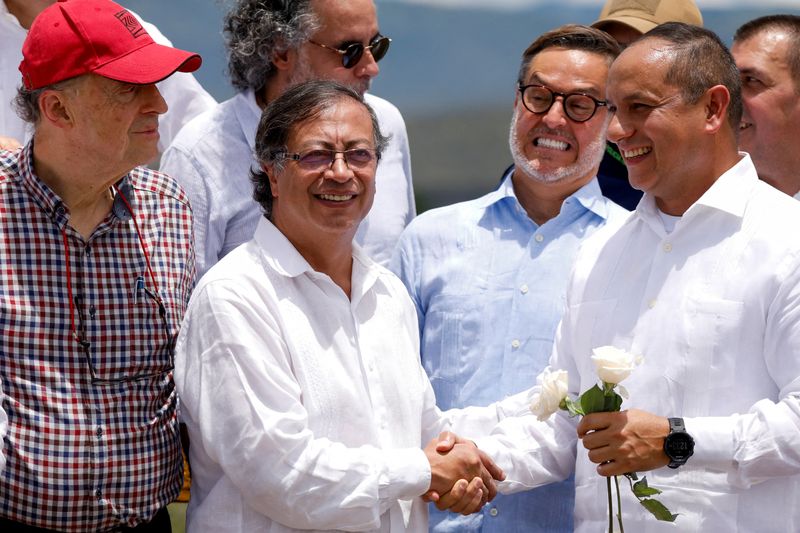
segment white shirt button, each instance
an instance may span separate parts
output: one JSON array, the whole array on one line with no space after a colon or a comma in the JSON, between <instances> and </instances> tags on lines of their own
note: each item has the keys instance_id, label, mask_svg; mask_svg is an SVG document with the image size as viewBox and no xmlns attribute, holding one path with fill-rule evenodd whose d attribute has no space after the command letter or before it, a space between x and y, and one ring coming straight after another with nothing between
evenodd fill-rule
<instances>
[{"instance_id":1,"label":"white shirt button","mask_svg":"<svg viewBox=\"0 0 800 533\"><path fill-rule=\"evenodd\" d=\"M667 242L668 243L664 243L663 248L664 252L666 252L668 253L672 251L672 247L673 248L671 243Z\"/></svg>"},{"instance_id":2,"label":"white shirt button","mask_svg":"<svg viewBox=\"0 0 800 533\"><path fill-rule=\"evenodd\" d=\"M539 234L536 234L534 238L536 242L540 243L543 242L544 238L543 235Z\"/></svg>"},{"instance_id":3,"label":"white shirt button","mask_svg":"<svg viewBox=\"0 0 800 533\"><path fill-rule=\"evenodd\" d=\"M497 516L499 512L497 508L494 507L489 510L489 514L493 517L495 517Z\"/></svg>"},{"instance_id":4,"label":"white shirt button","mask_svg":"<svg viewBox=\"0 0 800 533\"><path fill-rule=\"evenodd\" d=\"M652 309L656 306L657 302L657 300L653 299L648 302L648 306L651 310Z\"/></svg>"},{"instance_id":5,"label":"white shirt button","mask_svg":"<svg viewBox=\"0 0 800 533\"><path fill-rule=\"evenodd\" d=\"M517 349L515 348L519 348L521 344L519 340L515 339L511 342L511 344L512 348Z\"/></svg>"},{"instance_id":6,"label":"white shirt button","mask_svg":"<svg viewBox=\"0 0 800 533\"><path fill-rule=\"evenodd\" d=\"M523 284L520 288L520 292L523 294L527 294L529 292L529 288L527 284Z\"/></svg>"}]
</instances>

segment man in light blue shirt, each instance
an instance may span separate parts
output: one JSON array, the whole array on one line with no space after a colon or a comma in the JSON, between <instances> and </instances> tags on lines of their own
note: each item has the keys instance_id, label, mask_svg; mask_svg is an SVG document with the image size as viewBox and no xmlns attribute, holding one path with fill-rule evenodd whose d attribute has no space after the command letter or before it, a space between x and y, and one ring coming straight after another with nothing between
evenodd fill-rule
<instances>
[{"instance_id":1,"label":"man in light blue shirt","mask_svg":"<svg viewBox=\"0 0 800 533\"><path fill-rule=\"evenodd\" d=\"M627 212L602 195L595 176L604 153L605 135L610 116L604 99L608 69L620 47L604 32L583 26L569 25L544 34L528 47L522 58L509 141L515 165L506 172L499 188L481 198L426 212L411 223L401 237L391 264L410 292L419 316L422 360L442 409L488 404L531 387L548 361L556 329L563 312L567 280L580 242L608 222L624 220ZM531 491L495 499L479 513L467 517L431 510L431 531L538 532L572 532L574 491L572 479Z\"/></svg>"}]
</instances>

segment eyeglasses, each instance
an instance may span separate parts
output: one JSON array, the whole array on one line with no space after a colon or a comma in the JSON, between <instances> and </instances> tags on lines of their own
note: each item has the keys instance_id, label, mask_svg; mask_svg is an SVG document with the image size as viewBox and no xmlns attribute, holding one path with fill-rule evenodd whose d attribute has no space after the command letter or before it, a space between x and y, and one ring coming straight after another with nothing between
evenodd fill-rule
<instances>
[{"instance_id":1,"label":"eyeglasses","mask_svg":"<svg viewBox=\"0 0 800 533\"><path fill-rule=\"evenodd\" d=\"M378 34L371 40L369 46L364 46L361 42L346 43L337 48L329 46L310 40L308 41L315 45L342 55L342 64L344 68L349 69L355 67L359 62L362 57L365 50L369 51L376 62L380 61L386 54L389 48L391 42L390 38Z\"/></svg>"},{"instance_id":2,"label":"eyeglasses","mask_svg":"<svg viewBox=\"0 0 800 533\"><path fill-rule=\"evenodd\" d=\"M529 111L535 114L545 114L550 110L557 97L561 97L563 110L567 117L573 121L579 123L585 122L592 118L596 112L598 107L608 105L607 101L597 99L587 94L579 93L564 93L556 92L543 85L519 85L523 106Z\"/></svg>"},{"instance_id":3,"label":"eyeglasses","mask_svg":"<svg viewBox=\"0 0 800 533\"><path fill-rule=\"evenodd\" d=\"M342 154L344 160L348 168L352 170L360 170L367 169L375 165L379 159L379 155L374 149L360 148L339 151L326 149L316 149L298 153L281 152L276 154L276 158L282 158L296 161L302 169L310 171L322 171L332 167L333 163L337 158L337 154Z\"/></svg>"},{"instance_id":4,"label":"eyeglasses","mask_svg":"<svg viewBox=\"0 0 800 533\"><path fill-rule=\"evenodd\" d=\"M134 213L126 197L132 189L126 180L119 186L112 209L118 217L125 211L129 213L143 254L147 270L153 289L146 287L144 276L139 276L135 279L133 304L137 314L149 314L147 306L154 306L160 318L167 342L164 348L168 356L167 365L160 369L113 377L101 376L94 364L91 348L92 344L88 339L80 295L73 295L70 267L69 243L66 231L62 229L65 256L67 289L70 307L69 311L72 335L82 348L93 384L108 385L164 377L174 370L174 350L176 339L169 324L167 310L160 295L157 283L150 262L150 258ZM160 358L157 353L147 353L146 357L148 369L152 366L149 361ZM78 318L78 328L75 323L76 313ZM139 297L143 295L141 307ZM117 205L118 198L122 205ZM126 361L128 367L131 361Z\"/></svg>"},{"instance_id":5,"label":"eyeglasses","mask_svg":"<svg viewBox=\"0 0 800 533\"><path fill-rule=\"evenodd\" d=\"M172 333L168 322L166 307L158 294L144 286L144 279L140 276L136 281L135 291L137 295L144 295L146 301L133 303L137 305L155 305L160 318L165 335L168 340L166 348L168 356L167 365L161 369L152 371L112 377L101 376L94 364L91 348L91 343L87 338L80 297L76 295L74 299L74 304L77 310L80 332L73 330L73 335L82 347L91 378L92 383L101 385L131 382L155 378L160 378L166 375L174 369L174 349L176 338Z\"/></svg>"}]
</instances>

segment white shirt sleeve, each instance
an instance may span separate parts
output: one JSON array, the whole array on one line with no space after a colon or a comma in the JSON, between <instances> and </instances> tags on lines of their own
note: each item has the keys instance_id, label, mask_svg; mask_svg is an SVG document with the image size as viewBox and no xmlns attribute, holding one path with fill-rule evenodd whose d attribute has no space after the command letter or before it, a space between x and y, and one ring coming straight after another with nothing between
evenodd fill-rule
<instances>
[{"instance_id":1,"label":"white shirt sleeve","mask_svg":"<svg viewBox=\"0 0 800 533\"><path fill-rule=\"evenodd\" d=\"M202 284L195 294L177 344L175 379L192 441L192 464L198 478L210 469L220 468L251 508L289 527L303 529L377 529L380 525L381 515L398 500L416 498L427 490L430 483L430 468L424 453L418 448L383 449L368 445L355 448L315 435L308 425L308 414L303 403L303 392L293 374L292 363L277 322L258 296L218 283ZM342 413L343 416L360 416L356 413Z\"/></svg>"}]
</instances>

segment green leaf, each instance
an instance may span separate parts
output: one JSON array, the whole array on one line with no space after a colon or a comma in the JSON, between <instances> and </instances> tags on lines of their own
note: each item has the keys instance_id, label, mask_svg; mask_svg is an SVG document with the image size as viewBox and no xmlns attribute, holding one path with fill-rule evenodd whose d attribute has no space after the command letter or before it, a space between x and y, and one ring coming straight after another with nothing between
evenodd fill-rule
<instances>
[{"instance_id":1,"label":"green leaf","mask_svg":"<svg viewBox=\"0 0 800 533\"><path fill-rule=\"evenodd\" d=\"M609 412L616 412L620 411L621 405L623 401L622 397L618 393L613 392L609 395L605 395L604 400L604 411Z\"/></svg>"},{"instance_id":2,"label":"green leaf","mask_svg":"<svg viewBox=\"0 0 800 533\"><path fill-rule=\"evenodd\" d=\"M648 486L646 477L644 477L639 481L632 485L633 492L636 497L640 499L646 497L660 494L663 492L656 488Z\"/></svg>"},{"instance_id":3,"label":"green leaf","mask_svg":"<svg viewBox=\"0 0 800 533\"><path fill-rule=\"evenodd\" d=\"M639 500L640 502L657 520L663 521L674 522L678 515L672 513L661 503L657 500L651 498Z\"/></svg>"},{"instance_id":4,"label":"green leaf","mask_svg":"<svg viewBox=\"0 0 800 533\"><path fill-rule=\"evenodd\" d=\"M595 385L586 391L578 398L583 411L586 414L597 412L605 412L605 396L602 389Z\"/></svg>"},{"instance_id":5,"label":"green leaf","mask_svg":"<svg viewBox=\"0 0 800 533\"><path fill-rule=\"evenodd\" d=\"M563 409L567 410L572 417L578 416L582 416L585 414L580 405L580 404L568 397L565 397L562 401L559 407Z\"/></svg>"}]
</instances>

